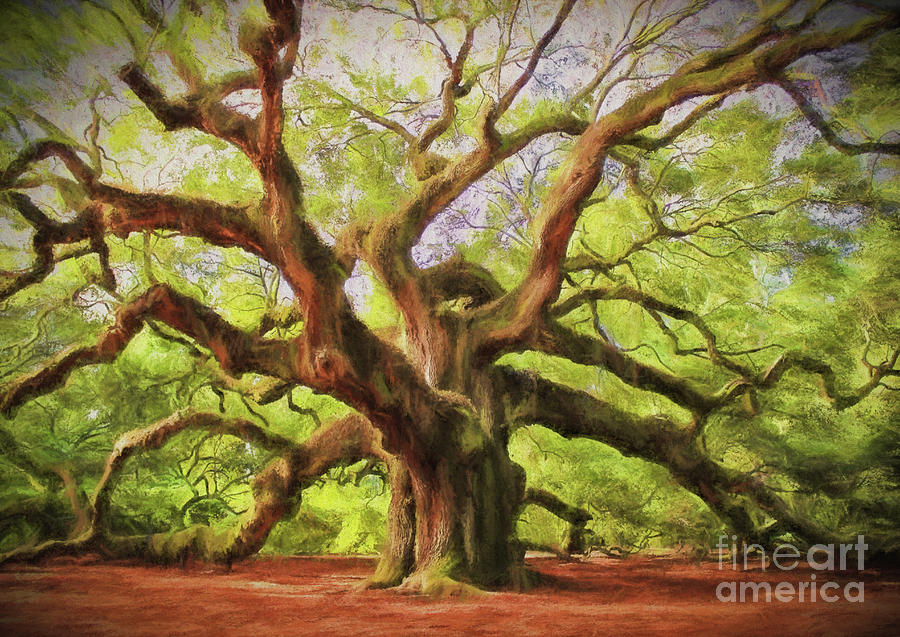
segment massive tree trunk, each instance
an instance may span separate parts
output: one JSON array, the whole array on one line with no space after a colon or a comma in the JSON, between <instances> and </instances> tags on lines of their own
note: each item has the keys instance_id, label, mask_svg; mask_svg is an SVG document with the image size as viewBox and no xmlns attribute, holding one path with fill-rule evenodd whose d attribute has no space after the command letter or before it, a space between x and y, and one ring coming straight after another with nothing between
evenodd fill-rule
<instances>
[{"instance_id":1,"label":"massive tree trunk","mask_svg":"<svg viewBox=\"0 0 900 637\"><path fill-rule=\"evenodd\" d=\"M419 353L419 363L438 385L432 396L438 400L427 409L429 422L420 424L412 438L387 449L399 458L392 470L392 488L396 489L392 506L389 549L396 553L407 546L393 537L414 515L414 537L411 567L403 584L408 589L433 593L455 592L468 583L479 587L523 586L523 550L515 536L515 526L523 503L525 487L524 471L510 460L507 450L508 432L493 380L471 361L470 333L460 323L410 312L406 316L408 323L430 323L432 332L439 331L445 336L438 342L417 339L411 329L408 346ZM450 350L440 350L442 342L450 343ZM399 464L406 468L397 476Z\"/></svg>"},{"instance_id":2,"label":"massive tree trunk","mask_svg":"<svg viewBox=\"0 0 900 637\"><path fill-rule=\"evenodd\" d=\"M407 586L429 592L440 592L449 580L465 582L487 587L518 583L523 553L514 537L515 525L524 494L524 476L520 469L510 461L503 443L483 434L478 421L472 421L470 430L459 432L460 441L454 447L444 446L442 454L434 460L414 458L409 467L410 480L416 508L415 551L415 569L406 582Z\"/></svg>"}]
</instances>

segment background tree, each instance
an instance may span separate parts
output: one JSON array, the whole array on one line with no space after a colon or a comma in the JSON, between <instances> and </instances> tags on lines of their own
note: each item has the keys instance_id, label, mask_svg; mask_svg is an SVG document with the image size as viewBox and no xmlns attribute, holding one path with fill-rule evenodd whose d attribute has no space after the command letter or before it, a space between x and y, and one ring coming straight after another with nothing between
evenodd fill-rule
<instances>
[{"instance_id":1,"label":"background tree","mask_svg":"<svg viewBox=\"0 0 900 637\"><path fill-rule=\"evenodd\" d=\"M369 583L432 591L466 582L484 586L522 583L521 556L538 507L561 520L561 551L694 541L719 530L709 511L747 541L823 541L863 531L884 551L896 550L896 364L898 356L895 172L896 15L878 5L822 1L558 3L346 2L181 3L136 1L8 6L4 14L4 231L4 453L11 546L37 535L46 542L13 550L8 559L87 549L173 560L194 556L228 562L259 551L278 520L295 513L304 488L334 483L389 499L383 558ZM155 516L128 515L151 497ZM371 542L352 530L348 549Z\"/></svg>"}]
</instances>

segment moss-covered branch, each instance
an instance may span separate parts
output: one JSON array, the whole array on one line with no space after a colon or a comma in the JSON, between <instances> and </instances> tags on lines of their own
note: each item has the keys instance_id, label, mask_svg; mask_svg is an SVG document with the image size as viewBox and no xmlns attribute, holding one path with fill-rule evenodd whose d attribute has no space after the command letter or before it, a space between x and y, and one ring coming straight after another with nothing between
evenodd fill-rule
<instances>
[{"instance_id":1,"label":"moss-covered branch","mask_svg":"<svg viewBox=\"0 0 900 637\"><path fill-rule=\"evenodd\" d=\"M129 432L119 438L106 462L106 469L96 489L90 528L73 539L53 541L12 551L0 557L0 563L8 561L30 561L53 555L95 551L119 557L138 557L164 563L181 561L191 558L228 564L256 553L264 544L274 524L298 506L300 491L333 466L372 457L385 461L392 460L382 451L379 435L363 417L351 415L320 428L304 443L297 443L272 433L247 420L224 418L217 414L189 411L177 413L150 426ZM215 434L233 435L274 452L276 456L254 479L252 484L253 504L233 528L217 530L204 526L194 526L178 531L135 537L113 535L108 530L112 495L128 457L163 447L179 432L203 429Z\"/></svg>"},{"instance_id":2,"label":"moss-covered branch","mask_svg":"<svg viewBox=\"0 0 900 637\"><path fill-rule=\"evenodd\" d=\"M567 438L588 438L608 445L626 455L639 457L666 467L678 484L699 496L737 532L747 539L760 540L770 535L768 530L759 528L748 512L746 500L776 519L781 531L788 531L810 543L834 541L836 534L812 519L800 513L756 476L724 467L707 456L696 436L696 422L683 427L663 416L641 418L613 406L582 391L549 381L533 373L497 366L492 369L495 380L506 393L511 419L523 425L540 424Z\"/></svg>"}]
</instances>

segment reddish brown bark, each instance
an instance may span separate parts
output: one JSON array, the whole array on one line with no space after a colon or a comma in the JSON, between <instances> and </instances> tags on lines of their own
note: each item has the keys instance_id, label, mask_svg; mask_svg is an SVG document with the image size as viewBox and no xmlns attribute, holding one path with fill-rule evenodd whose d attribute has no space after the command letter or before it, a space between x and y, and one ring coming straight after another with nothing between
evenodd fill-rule
<instances>
[{"instance_id":1,"label":"reddish brown bark","mask_svg":"<svg viewBox=\"0 0 900 637\"><path fill-rule=\"evenodd\" d=\"M559 295L569 243L580 214L603 175L605 159L620 145L654 148L670 142L734 91L771 81L801 56L861 40L895 25L897 16L865 18L829 31L809 30L818 7L787 27L781 22L795 4L789 0L763 9L757 23L732 43L690 58L665 81L636 94L610 113L586 122L564 108L503 135L496 126L526 84L575 3L565 0L529 55L523 71L493 104L486 99L476 148L457 158L440 158L428 149L452 124L475 28L465 19L465 36L455 59L441 41L450 74L441 89L442 114L418 136L355 105L354 110L402 136L418 187L383 219L350 227L334 249L323 242L305 215L302 179L283 145L283 85L291 73L300 36L302 2L265 1L271 23L243 29L238 40L256 68L208 84L171 52L172 64L190 89L185 97L171 98L136 64L124 66L119 76L168 130L191 127L229 141L245 153L263 180L264 196L257 204L243 208L178 195L136 192L106 183L72 148L51 140L27 147L0 176L1 188L14 190L30 164L53 156L61 160L96 207L69 224L50 222L19 196L18 209L36 228L36 266L9 285L5 297L45 276L53 264L52 246L86 239L104 263L102 236L162 228L202 238L215 246L240 247L275 265L294 292L304 329L290 341L273 341L237 329L195 301L164 286L154 286L117 312L116 323L93 346L65 351L40 370L11 384L0 406L4 411L60 385L75 367L112 360L150 317L158 319L210 349L226 373L258 372L290 385L301 384L331 395L358 410L379 433L368 431L362 418L314 438L275 461L254 484L258 506L231 548L241 554L257 549L306 478L328 468L330 458L387 453L393 461L396 523L384 565L385 583L412 572L411 585L427 589L448 577L490 586L509 582L522 555L512 533L524 491L521 472L506 456L505 410L496 405L499 394L515 389L492 378L491 362L504 352L532 348L607 367L628 383L658 393L702 414L734 396L739 386L775 382L787 363L777 363L763 379L737 379L718 395L708 395L683 379L634 361L609 344L581 337L550 320L550 307ZM531 225L537 248L520 284L506 293L478 268L458 261L423 273L408 255L429 223L472 184L538 137L555 132L577 135L575 145ZM604 418L569 433L587 434L665 463L679 477L713 501L735 485L702 476L717 469L690 444L690 436L668 423L651 424ZM407 329L406 353L378 338L354 314L342 286L357 259L366 260L400 307ZM109 470L111 477L126 451L157 446L180 426L207 426L193 417L163 424L124 443ZM642 131L661 122L668 110L700 95L713 97L658 139L644 138ZM715 339L696 316L633 291L619 290L632 301L691 321L707 340L711 357L717 353ZM248 86L259 90L263 109L255 120L226 107L221 98ZM829 396L835 396L829 371L812 359L795 356L787 361L821 376ZM873 372L868 392L893 370L897 356ZM154 29L164 27L164 16L145 6L143 16ZM463 311L450 311L445 301L465 296L473 300ZM189 536L176 550L198 550L201 540ZM108 502L103 488L98 495L101 522ZM777 501L759 491L760 504L777 508ZM594 80L576 98L583 101L598 84ZM410 558L410 530L415 526L415 550ZM605 406L602 415L620 415Z\"/></svg>"}]
</instances>

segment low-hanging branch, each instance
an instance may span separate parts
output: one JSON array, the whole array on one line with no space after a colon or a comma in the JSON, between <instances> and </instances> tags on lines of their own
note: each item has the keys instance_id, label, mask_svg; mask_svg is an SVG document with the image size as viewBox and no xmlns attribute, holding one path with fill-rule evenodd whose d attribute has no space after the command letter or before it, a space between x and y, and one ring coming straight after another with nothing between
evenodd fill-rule
<instances>
[{"instance_id":1,"label":"low-hanging branch","mask_svg":"<svg viewBox=\"0 0 900 637\"><path fill-rule=\"evenodd\" d=\"M540 424L567 438L588 438L610 446L625 455L639 457L664 466L681 486L699 496L747 539L761 539L767 532L758 528L740 501L744 496L779 521L779 530L789 531L811 542L836 538L835 534L814 520L797 511L757 476L726 468L709 458L698 441L699 422L695 421L687 426L681 426L662 416L642 418L624 411L584 392L547 380L532 372L495 365L492 369L492 377L505 393L511 419L520 425Z\"/></svg>"},{"instance_id":2,"label":"low-hanging branch","mask_svg":"<svg viewBox=\"0 0 900 637\"><path fill-rule=\"evenodd\" d=\"M36 491L41 492L47 489L49 485L56 486L61 479L60 473L52 467L35 461L25 446L11 433L4 427L0 427L0 451L5 461L23 473L29 482Z\"/></svg>"},{"instance_id":3,"label":"low-hanging branch","mask_svg":"<svg viewBox=\"0 0 900 637\"><path fill-rule=\"evenodd\" d=\"M94 551L121 557L139 557L165 563L182 561L191 557L228 564L254 554L262 547L275 523L295 509L302 491L332 467L371 458L386 462L393 460L381 448L380 437L365 419L357 415L349 415L316 430L305 443L297 443L268 431L246 420L224 418L217 414L187 411L177 413L150 426L129 432L119 438L107 460L105 471L95 491L90 526L76 537L68 540L53 540L0 555L0 563L11 561L33 561L50 555L77 554ZM135 537L114 535L108 530L111 499L127 459L135 454L161 448L180 432L198 429L221 435L232 435L273 452L277 455L254 479L252 485L253 503L233 528L222 532L203 526L195 526L179 531Z\"/></svg>"},{"instance_id":4,"label":"low-hanging branch","mask_svg":"<svg viewBox=\"0 0 900 637\"><path fill-rule=\"evenodd\" d=\"M95 551L124 556L144 556L159 559L177 559L184 556L172 551L174 538L189 540L176 546L181 549L190 547L200 555L209 559L232 557L229 552L215 551L217 547L230 545L233 549L237 542L221 542L210 531L194 527L178 534L158 534L152 537L155 542L139 541L135 538L117 537L110 534L107 528L112 493L127 458L136 453L161 447L176 434L189 429L206 429L217 433L234 435L283 452L297 446L289 441L274 437L250 422L223 418L215 414L180 412L150 426L127 433L120 437L107 460L105 473L96 487L91 514L90 526L78 535L67 540L53 540L0 555L0 563L11 561L33 561L50 555L73 554ZM261 486L271 481L271 467L278 461L273 461L269 468L258 476L257 481ZM250 514L250 524L239 526L237 537L241 536L242 527L261 527L252 523L256 517Z\"/></svg>"},{"instance_id":5,"label":"low-hanging branch","mask_svg":"<svg viewBox=\"0 0 900 637\"><path fill-rule=\"evenodd\" d=\"M593 517L588 510L566 503L557 496L545 490L536 488L527 488L525 494L523 503L536 505L552 513L556 516L572 525L584 527Z\"/></svg>"},{"instance_id":6,"label":"low-hanging branch","mask_svg":"<svg viewBox=\"0 0 900 637\"><path fill-rule=\"evenodd\" d=\"M145 428L134 430L119 437L106 461L104 472L97 485L94 498L93 526L97 529L105 529L108 523L112 494L125 462L136 453L159 448L173 436L183 431L200 429L208 431L213 434L227 434L232 435L271 451L284 455L298 446L292 441L265 430L250 421L238 419L226 419L217 414L185 411L176 413L171 416Z\"/></svg>"},{"instance_id":7,"label":"low-hanging branch","mask_svg":"<svg viewBox=\"0 0 900 637\"><path fill-rule=\"evenodd\" d=\"M549 512L567 523L566 536L562 545L563 555L570 555L584 552L586 548L584 539L586 526L593 518L590 512L585 509L569 504L551 492L536 488L527 488L524 495L523 504L537 506Z\"/></svg>"}]
</instances>

